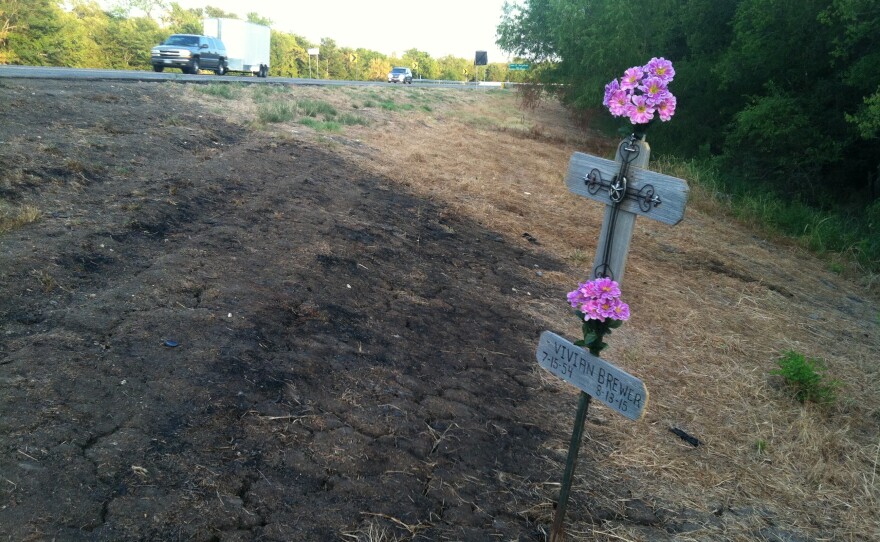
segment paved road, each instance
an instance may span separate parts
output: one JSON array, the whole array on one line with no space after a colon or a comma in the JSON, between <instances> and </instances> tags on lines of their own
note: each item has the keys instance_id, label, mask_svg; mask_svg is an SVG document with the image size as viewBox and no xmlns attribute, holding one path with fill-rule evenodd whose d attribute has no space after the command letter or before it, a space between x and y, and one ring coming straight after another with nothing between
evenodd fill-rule
<instances>
[{"instance_id":1,"label":"paved road","mask_svg":"<svg viewBox=\"0 0 880 542\"><path fill-rule=\"evenodd\" d=\"M376 86L389 85L389 83L376 81L354 81L275 77L263 78L247 75L228 74L223 76L217 76L212 74L190 75L174 72L131 71L125 70L95 69L2 65L0 69L0 78L32 78L55 79L100 80L172 81L180 81L206 83L221 82L235 82L261 84L270 83L280 83L298 85L357 86ZM484 85L476 86L472 83L468 84L453 82L426 82L414 79L412 86L472 89L477 88L483 89L496 88L498 86Z\"/></svg>"}]
</instances>

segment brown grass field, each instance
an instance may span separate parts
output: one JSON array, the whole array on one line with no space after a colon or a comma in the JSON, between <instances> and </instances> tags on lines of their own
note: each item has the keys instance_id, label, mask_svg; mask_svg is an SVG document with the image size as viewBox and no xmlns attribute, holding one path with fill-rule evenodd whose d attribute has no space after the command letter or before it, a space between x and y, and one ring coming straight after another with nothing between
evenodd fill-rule
<instances>
[{"instance_id":1,"label":"brown grass field","mask_svg":"<svg viewBox=\"0 0 880 542\"><path fill-rule=\"evenodd\" d=\"M579 471L594 471L583 489L589 492L606 467L624 472L640 491L696 510L720 510L732 503L756 509L772 504L778 525L817 540L880 540L880 373L880 312L869 282L836 277L821 260L790 244L728 219L715 196L693 183L685 221L674 228L643 219L637 221L623 292L635 315L612 339L604 355L647 383L652 398L647 415L635 424L597 406L591 415L603 421L588 428L589 449L595 452ZM328 135L292 124L262 127L279 137L316 140L391 179L528 247L525 232L539 241L539 249L570 263L567 270L543 275L563 293L588 276L603 215L599 205L569 193L562 182L571 153L578 151L611 158L617 142L582 131L559 104L547 99L534 110L522 108L515 92L466 92L442 90L295 89L289 99L312 98L365 116L371 123ZM792 350L827 361L830 376L842 384L839 401L831 408L798 404L769 374L782 353ZM532 299L521 308L547 328L577 339L580 328L563 299ZM725 517L725 539L744 540L760 528L760 516L745 514L741 519ZM547 446L566 451L571 420L549 417L557 440ZM668 438L669 427L683 428L706 444L696 449ZM535 368L540 384L570 393L573 417L577 393ZM412 111L388 111L362 104L384 100L416 104ZM639 539L638 533L621 530L604 533L611 539ZM245 99L240 121L249 123L255 115ZM689 172L667 166L653 169L680 177ZM768 540L787 540L785 533L764 532ZM599 534L592 525L582 531L586 541Z\"/></svg>"},{"instance_id":2,"label":"brown grass field","mask_svg":"<svg viewBox=\"0 0 880 542\"><path fill-rule=\"evenodd\" d=\"M870 277L835 275L825 261L786 241L729 218L721 198L689 178L691 195L684 221L675 227L637 219L622 290L633 317L610 337L602 357L644 381L652 397L645 416L634 423L595 403L590 409L567 527L570 540L880 541L880 299ZM589 276L603 212L600 205L568 192L563 181L573 151L611 157L617 142L575 126L567 112L551 99L524 110L515 92L405 87L300 87L212 83L203 85L161 85L187 111L140 129L158 141L159 127L183 141L192 121L215 142L196 153L202 170L245 140L252 152L279 157L253 174L263 176L299 168L300 153L323 153L384 183L379 199L405 193L426 204L439 238L457 239L468 223L494 233L519 252L559 264L531 271L529 292L514 282L503 293L517 295L509 318L576 340L580 329L564 295ZM451 514L407 519L389 509L358 504L360 517L341 517L321 540L544 540L551 522L577 401L577 391L541 369L527 350L516 349L518 360L496 348L482 356L496 365L525 368L517 379L528 390L529 400L513 404L506 415L539 427L547 436L525 461L535 462L534 471L485 467L492 481L469 474L448 483L442 500L431 490L440 473L427 478L425 498L466 503L468 521ZM41 139L7 133L0 138L20 146L0 156L6 173L3 204L0 236L10 255L27 255L44 226L60 214L24 188L35 165L22 166L29 148L66 166L67 183L53 190L89 195L98 166L66 157L62 142L49 147L47 129ZM49 512L39 514L35 494L47 488L26 481L51 454L22 444L39 423L6 419L0 440L8 461L0 463L0 534L5 539L51 539ZM307 438L317 448L320 431L335 429L323 421L335 407L348 414L368 408L365 379L350 378L332 401L312 410L243 412L238 420L260 419L250 430L285 431L284 444ZM417 477L450 442L466 457L468 439L452 438L460 427L485 425L488 441L516 447L511 435L480 410L479 380L468 389L470 420L451 406L453 423L419 429L432 445L423 462L387 467L383 475L406 471ZM143 184L114 198L88 200L86 213L64 210L70 229L88 228L106 209L143 210L150 199L176 205L201 181L185 183L187 168L163 174L161 190ZM800 404L772 370L788 350L823 360L840 387L833 405ZM8 409L30 396L11 391L27 378L22 352L41 343L17 324L3 324L9 342L0 351L0 407ZM267 222L262 232L297 226L279 185L278 198L251 210L248 197L205 188L230 213L229 224L246 223L249 211ZM27 88L4 82L7 103L27 108L30 91L83 96L98 92L107 108L137 102L158 107L159 97L139 98L141 84L116 88ZM30 263L15 276L28 277L28 293L15 293L12 270L4 278L5 296L78 295L73 279ZM218 290L199 289L201 300L248 299L247 288L262 289L259 299L272 299L272 282L250 284L254 270L229 275L230 284ZM239 535L176 531L177 539L240 540L273 539L268 511L261 526L247 524L249 511L239 519ZM54 114L70 139L95 148L129 136L107 120L99 143L86 127ZM495 322L461 322L448 343L433 335L438 356L456 352L470 329L493 329ZM297 249L297 260L266 255L297 269L311 258L328 260L333 239ZM332 325L320 300L302 304L292 313L307 326ZM327 213L327 221L359 233L370 229L352 197L352 215ZM135 152L99 169L105 177L122 176L148 162ZM359 489L360 470L344 480L325 474L357 495L389 500L395 489ZM264 468L238 493L246 511L274 474ZM467 287L474 306L500 295L475 279ZM219 475L217 485L203 490L206 501L229 504ZM148 481L149 454L132 464L128 477ZM169 532L132 526L128 538L170 537ZM652 162L651 169L687 179L687 168ZM285 397L301 408L306 394L288 381ZM387 227L416 249L433 242ZM703 442L695 448L672 434L670 428L680 428ZM484 487L503 514L466 495L479 494ZM408 293L410 301L433 311L444 304ZM236 143L222 138L226 122L242 133ZM400 276L425 280L432 272L420 266ZM202 257L204 245L166 267ZM276 355L271 336L262 334L259 346ZM140 333L133 324L112 331L117 336ZM506 339L537 346L538 335ZM225 231L221 214L213 214L212 229ZM113 539L112 531L95 531L94 539ZM123 304L140 291L111 298ZM312 169L308 181L322 180L322 171ZM256 246L241 248L243 254L261 254ZM328 455L349 453L341 443ZM197 287L179 280L181 292ZM105 504L102 519L117 510ZM242 166L228 175L246 177ZM228 165L243 166L244 154ZM352 448L365 456L372 447ZM421 258L405 254L400 263ZM15 313L11 300L3 314ZM282 162L282 151L296 157ZM204 464L205 473L221 468Z\"/></svg>"}]
</instances>

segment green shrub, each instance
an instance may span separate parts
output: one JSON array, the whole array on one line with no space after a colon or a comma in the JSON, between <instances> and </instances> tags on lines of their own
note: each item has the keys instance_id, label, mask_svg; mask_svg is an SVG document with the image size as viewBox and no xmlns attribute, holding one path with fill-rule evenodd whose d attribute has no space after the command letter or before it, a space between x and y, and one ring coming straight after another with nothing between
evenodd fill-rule
<instances>
[{"instance_id":1,"label":"green shrub","mask_svg":"<svg viewBox=\"0 0 880 542\"><path fill-rule=\"evenodd\" d=\"M863 271L874 273L880 271L880 200L861 207L856 204L850 207L829 205L820 208L775 191L768 185L756 182L745 182L720 170L718 161L704 160L684 161L665 157L654 162L673 175L687 179L694 189L691 196L719 204L729 214L745 222L758 225L769 231L795 239L803 246L820 255L841 255L846 262L854 263Z\"/></svg>"},{"instance_id":2,"label":"green shrub","mask_svg":"<svg viewBox=\"0 0 880 542\"><path fill-rule=\"evenodd\" d=\"M826 368L824 363L818 359L807 358L802 354L792 351L787 351L777 362L779 369L772 370L771 374L783 376L787 386L793 391L795 397L799 402L804 403L808 401L820 404L833 404L836 400L836 391L839 386L838 382L834 380L827 380L825 374Z\"/></svg>"}]
</instances>

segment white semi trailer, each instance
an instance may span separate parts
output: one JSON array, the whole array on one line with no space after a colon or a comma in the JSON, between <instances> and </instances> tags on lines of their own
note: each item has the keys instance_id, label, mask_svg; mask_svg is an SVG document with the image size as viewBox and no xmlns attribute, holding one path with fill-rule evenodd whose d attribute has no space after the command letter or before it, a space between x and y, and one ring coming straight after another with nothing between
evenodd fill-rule
<instances>
[{"instance_id":1,"label":"white semi trailer","mask_svg":"<svg viewBox=\"0 0 880 542\"><path fill-rule=\"evenodd\" d=\"M227 54L227 67L229 71L246 72L255 74L259 77L267 77L270 64L270 40L271 32L269 27L237 19L223 18L207 18L203 20L204 35L213 37L220 38L225 46Z\"/></svg>"}]
</instances>

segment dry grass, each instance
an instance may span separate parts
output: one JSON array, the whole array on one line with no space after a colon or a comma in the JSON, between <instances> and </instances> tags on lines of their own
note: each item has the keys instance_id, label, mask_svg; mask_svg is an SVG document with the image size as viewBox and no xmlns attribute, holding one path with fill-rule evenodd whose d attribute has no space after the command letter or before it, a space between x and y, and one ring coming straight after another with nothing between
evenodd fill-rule
<instances>
[{"instance_id":1,"label":"dry grass","mask_svg":"<svg viewBox=\"0 0 880 542\"><path fill-rule=\"evenodd\" d=\"M42 217L42 213L37 207L30 205L14 206L6 204L0 201L0 233L4 233L37 221Z\"/></svg>"},{"instance_id":2,"label":"dry grass","mask_svg":"<svg viewBox=\"0 0 880 542\"><path fill-rule=\"evenodd\" d=\"M588 488L625 479L635 495L662 507L677 506L701 511L773 509L773 523L812 536L844 541L880 539L880 374L880 309L868 291L827 271L823 263L797 248L773 243L718 214L712 202L719 197L696 186L684 223L673 228L642 219L637 221L623 290L634 317L614 335L604 357L647 382L653 401L645 417L634 424L598 406L591 411L586 447L592 460L578 474L577 488ZM520 110L515 93L385 88L374 89L281 89L283 99L319 98L370 119L370 126L351 126L329 139L293 122L270 127L280 136L318 141L414 192L430 198L529 249L540 250L564 263L563 271L543 273L543 279L560 294L554 299L532 298L522 309L544 327L575 338L579 327L566 306L563 293L588 276L602 215L601 206L567 192L562 180L573 150L608 156L616 143L582 134L556 104L543 102L533 109ZM776 359L788 349L826 360L832 378L842 383L839 401L829 410L796 403L768 377ZM725 513L714 528L682 536L678 539L753 540L763 521L759 515ZM548 414L560 405L536 404L520 407L525 419L553 420L545 459L557 469L567 446L570 422ZM548 521L555 488L522 481L513 485L522 515L539 523ZM574 514L569 532L586 540L643 540L641 532L611 522L596 524ZM535 389L552 389L575 408L575 392L535 369ZM256 104L245 97L236 103L234 116L247 125L256 119ZM667 431L675 425L698 437L705 445L693 449ZM392 110L379 107L380 101L427 106ZM371 540L368 530L348 537ZM530 245L525 232L541 245Z\"/></svg>"}]
</instances>

